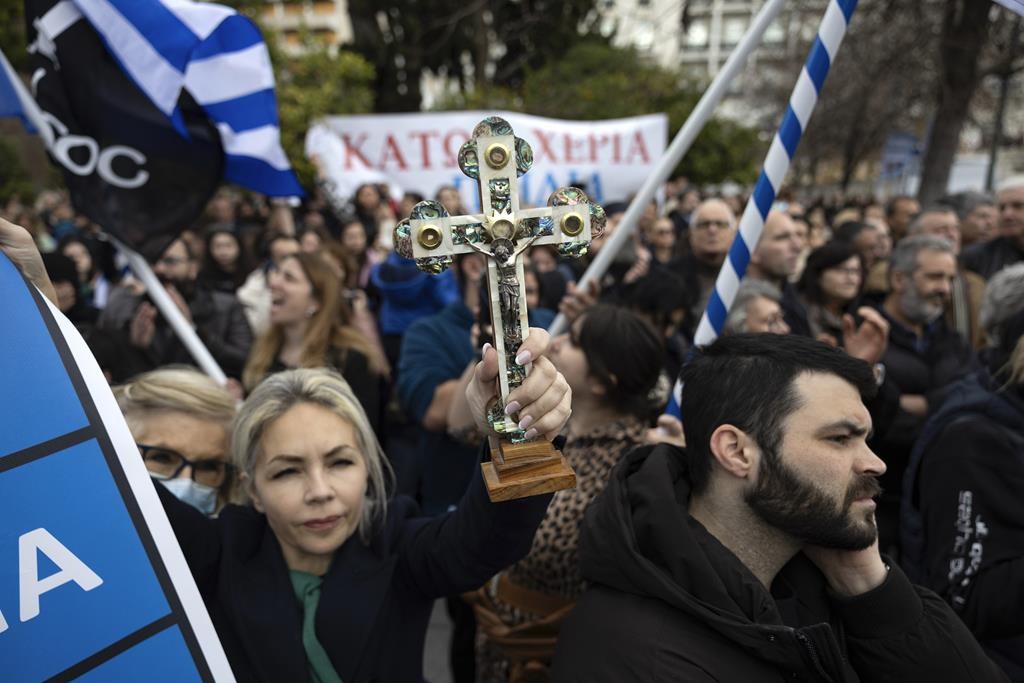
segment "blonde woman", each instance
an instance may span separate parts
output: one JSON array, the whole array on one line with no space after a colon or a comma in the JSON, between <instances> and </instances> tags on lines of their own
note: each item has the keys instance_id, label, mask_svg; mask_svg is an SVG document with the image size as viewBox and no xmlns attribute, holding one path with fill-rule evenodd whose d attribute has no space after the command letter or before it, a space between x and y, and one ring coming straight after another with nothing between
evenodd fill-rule
<instances>
[{"instance_id":1,"label":"blonde woman","mask_svg":"<svg viewBox=\"0 0 1024 683\"><path fill-rule=\"evenodd\" d=\"M115 396L149 472L180 500L211 516L232 500L236 479L230 459L228 436L237 405L230 394L208 377L189 367L169 367L139 375L130 382L114 389Z\"/></svg>"},{"instance_id":2,"label":"blonde woman","mask_svg":"<svg viewBox=\"0 0 1024 683\"><path fill-rule=\"evenodd\" d=\"M434 600L480 587L491 575L525 555L551 496L491 504L478 474L455 512L423 519L411 499L389 497L391 472L357 397L342 378L328 369L300 369L271 375L253 391L239 412L232 435L233 460L250 505L226 507L216 520L207 520L163 491L160 496L211 614L238 681L335 681L422 682L423 640ZM535 329L519 353L524 362L533 360L533 373L511 397L547 438L553 438L567 421L571 391L543 354L549 336ZM481 430L488 430L483 410L492 394L497 371L496 353L488 349L467 389L467 400Z\"/></svg>"},{"instance_id":3,"label":"blonde woman","mask_svg":"<svg viewBox=\"0 0 1024 683\"><path fill-rule=\"evenodd\" d=\"M330 367L336 369L348 382L366 413L375 432L380 428L383 408L386 403L386 362L373 344L352 325L350 310L344 299L342 284L334 269L320 254L297 253L286 256L269 275L271 302L269 315L270 327L255 343L243 373L243 384L250 392L267 374L293 368Z\"/></svg>"}]
</instances>

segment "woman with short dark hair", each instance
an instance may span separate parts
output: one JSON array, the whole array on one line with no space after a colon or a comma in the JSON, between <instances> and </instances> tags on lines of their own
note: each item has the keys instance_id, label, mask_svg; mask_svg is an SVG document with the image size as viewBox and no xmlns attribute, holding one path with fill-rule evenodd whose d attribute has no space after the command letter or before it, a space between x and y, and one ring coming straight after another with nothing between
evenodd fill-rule
<instances>
[{"instance_id":1,"label":"woman with short dark hair","mask_svg":"<svg viewBox=\"0 0 1024 683\"><path fill-rule=\"evenodd\" d=\"M798 287L806 305L812 336L816 338L827 336L830 343L842 344L843 316L852 312L860 295L863 281L863 264L860 256L853 246L845 242L832 241L814 250L808 257Z\"/></svg>"}]
</instances>

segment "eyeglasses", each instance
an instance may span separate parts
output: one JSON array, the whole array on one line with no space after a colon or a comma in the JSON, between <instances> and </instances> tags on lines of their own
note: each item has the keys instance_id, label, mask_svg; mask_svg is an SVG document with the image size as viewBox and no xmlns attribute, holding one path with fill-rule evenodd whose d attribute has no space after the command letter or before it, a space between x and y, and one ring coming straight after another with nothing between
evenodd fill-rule
<instances>
[{"instance_id":1,"label":"eyeglasses","mask_svg":"<svg viewBox=\"0 0 1024 683\"><path fill-rule=\"evenodd\" d=\"M186 467L191 467L191 479L197 483L216 488L224 484L227 477L233 470L233 466L222 460L214 458L195 460L189 460L179 453L170 449L161 447L137 444L147 468L153 474L161 478L170 479L176 478Z\"/></svg>"},{"instance_id":2,"label":"eyeglasses","mask_svg":"<svg viewBox=\"0 0 1024 683\"><path fill-rule=\"evenodd\" d=\"M826 269L826 270L834 272L841 275L852 276L858 276L862 275L862 271L860 267L835 267Z\"/></svg>"},{"instance_id":3,"label":"eyeglasses","mask_svg":"<svg viewBox=\"0 0 1024 683\"><path fill-rule=\"evenodd\" d=\"M707 231L712 229L725 230L731 229L732 225L732 221L720 220L699 220L694 225L694 229L702 231Z\"/></svg>"},{"instance_id":4,"label":"eyeglasses","mask_svg":"<svg viewBox=\"0 0 1024 683\"><path fill-rule=\"evenodd\" d=\"M159 258L156 262L156 264L160 264L166 267L175 267L181 264L189 262L188 258L167 255Z\"/></svg>"}]
</instances>

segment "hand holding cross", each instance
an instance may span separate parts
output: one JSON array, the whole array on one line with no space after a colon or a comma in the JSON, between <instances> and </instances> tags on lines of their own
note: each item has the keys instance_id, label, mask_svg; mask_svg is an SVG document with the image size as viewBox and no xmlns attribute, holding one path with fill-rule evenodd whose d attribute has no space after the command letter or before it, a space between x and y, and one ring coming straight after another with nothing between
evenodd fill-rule
<instances>
[{"instance_id":1,"label":"hand holding cross","mask_svg":"<svg viewBox=\"0 0 1024 683\"><path fill-rule=\"evenodd\" d=\"M500 393L488 412L488 422L499 437L495 455L495 470L530 467L533 474L542 459L535 448L520 457L510 444L526 445L525 433L517 427L518 416L504 414L509 393L522 383L530 370L515 363L515 353L528 333L523 261L519 258L530 245L555 244L561 255L575 257L585 254L589 242L603 230L606 219L603 209L575 187L560 188L551 195L547 208L520 209L518 178L532 166L532 151L527 141L515 136L511 126L501 118L489 117L475 127L473 137L460 148L459 163L464 174L478 181L483 215L449 216L439 202L427 201L415 205L409 218L395 226L395 248L404 256L415 259L420 270L439 274L451 264L453 255L478 252L487 258L489 299L495 346L498 354Z\"/></svg>"}]
</instances>

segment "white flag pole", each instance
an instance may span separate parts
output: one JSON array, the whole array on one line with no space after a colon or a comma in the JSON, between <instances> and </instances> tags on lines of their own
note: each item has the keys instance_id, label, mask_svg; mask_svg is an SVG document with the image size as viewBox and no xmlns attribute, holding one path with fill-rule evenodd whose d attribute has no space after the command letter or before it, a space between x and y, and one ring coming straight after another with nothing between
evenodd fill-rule
<instances>
[{"instance_id":1,"label":"white flag pole","mask_svg":"<svg viewBox=\"0 0 1024 683\"><path fill-rule=\"evenodd\" d=\"M613 235L609 238L577 284L577 288L584 289L592 282L601 278L624 243L631 238L642 212L668 178L671 172L683 157L708 121L734 79L741 71L748 57L761 42L764 32L781 10L785 0L768 0L755 17L749 29L704 93L662 158L634 197ZM552 336L559 334L565 329L567 322L563 314L559 314L548 328Z\"/></svg>"}]
</instances>

